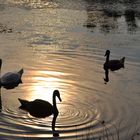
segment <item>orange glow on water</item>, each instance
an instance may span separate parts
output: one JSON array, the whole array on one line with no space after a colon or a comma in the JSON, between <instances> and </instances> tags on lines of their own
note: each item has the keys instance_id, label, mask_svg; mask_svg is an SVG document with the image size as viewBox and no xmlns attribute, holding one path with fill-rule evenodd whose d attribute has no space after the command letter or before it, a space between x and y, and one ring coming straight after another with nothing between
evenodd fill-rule
<instances>
[{"instance_id":1,"label":"orange glow on water","mask_svg":"<svg viewBox=\"0 0 140 140\"><path fill-rule=\"evenodd\" d=\"M28 89L26 88L28 94L26 94L26 99L30 100L41 99L48 101L51 103L52 103L52 97L53 91L57 89L58 90L60 91L60 95L61 93L61 92L64 87L63 88L65 81L65 79L63 79L63 76L68 75L66 74L61 72L53 71L32 71L30 74L35 76L31 78L30 81ZM65 84L65 86L68 86L68 84ZM61 97L62 99L62 94Z\"/></svg>"}]
</instances>

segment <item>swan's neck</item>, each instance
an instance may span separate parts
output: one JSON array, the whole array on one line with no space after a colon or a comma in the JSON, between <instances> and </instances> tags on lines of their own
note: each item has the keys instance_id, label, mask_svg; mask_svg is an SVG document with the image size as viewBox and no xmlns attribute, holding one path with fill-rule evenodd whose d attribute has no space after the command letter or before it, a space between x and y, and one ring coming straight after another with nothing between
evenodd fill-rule
<instances>
[{"instance_id":1,"label":"swan's neck","mask_svg":"<svg viewBox=\"0 0 140 140\"><path fill-rule=\"evenodd\" d=\"M56 101L56 97L57 96L53 95L53 106L54 110L57 110Z\"/></svg>"},{"instance_id":2,"label":"swan's neck","mask_svg":"<svg viewBox=\"0 0 140 140\"><path fill-rule=\"evenodd\" d=\"M109 55L111 54L107 54L106 58L106 62L109 62Z\"/></svg>"}]
</instances>

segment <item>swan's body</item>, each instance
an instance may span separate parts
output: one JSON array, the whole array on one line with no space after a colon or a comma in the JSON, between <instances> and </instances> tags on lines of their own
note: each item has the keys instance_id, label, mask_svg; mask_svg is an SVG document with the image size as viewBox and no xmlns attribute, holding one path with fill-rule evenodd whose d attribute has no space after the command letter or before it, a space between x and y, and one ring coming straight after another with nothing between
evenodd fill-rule
<instances>
[{"instance_id":1,"label":"swan's body","mask_svg":"<svg viewBox=\"0 0 140 140\"><path fill-rule=\"evenodd\" d=\"M19 99L19 100L21 104L21 106L19 108L28 112L29 112L29 114L33 116L38 118L42 118L47 117L53 114L54 115L52 123L52 130L55 130L55 122L59 112L56 105L56 95L61 102L60 94L58 90L55 90L53 93L53 105L46 101L39 99L33 100L35 101L29 101L21 99Z\"/></svg>"},{"instance_id":2,"label":"swan's body","mask_svg":"<svg viewBox=\"0 0 140 140\"><path fill-rule=\"evenodd\" d=\"M53 107L49 102L39 99L37 99L33 101L29 101L21 99L19 99L19 100L21 104L20 109L24 110L28 112L29 112L29 114L35 117L40 118L44 118L49 116L53 114Z\"/></svg>"},{"instance_id":3,"label":"swan's body","mask_svg":"<svg viewBox=\"0 0 140 140\"><path fill-rule=\"evenodd\" d=\"M107 50L105 55L106 57L106 62L104 64L104 70L106 70L110 69L111 71L115 71L121 69L119 68L124 68L125 57L124 57L119 60L109 60L110 52L111 51Z\"/></svg>"},{"instance_id":4,"label":"swan's body","mask_svg":"<svg viewBox=\"0 0 140 140\"><path fill-rule=\"evenodd\" d=\"M13 87L14 87L18 85L19 83L23 83L22 82L21 78L24 71L22 70L24 69L21 69L17 72L9 72L5 73L2 77L1 75L0 82L0 86L6 87L10 87L8 88ZM2 60L2 59L0 59L0 70L1 72Z\"/></svg>"},{"instance_id":5,"label":"swan's body","mask_svg":"<svg viewBox=\"0 0 140 140\"><path fill-rule=\"evenodd\" d=\"M22 69L17 72L8 72L5 74L0 78L0 82L2 86L11 86L9 85L13 86L11 85L16 85L20 83L22 83L21 78L23 73L23 69Z\"/></svg>"}]
</instances>

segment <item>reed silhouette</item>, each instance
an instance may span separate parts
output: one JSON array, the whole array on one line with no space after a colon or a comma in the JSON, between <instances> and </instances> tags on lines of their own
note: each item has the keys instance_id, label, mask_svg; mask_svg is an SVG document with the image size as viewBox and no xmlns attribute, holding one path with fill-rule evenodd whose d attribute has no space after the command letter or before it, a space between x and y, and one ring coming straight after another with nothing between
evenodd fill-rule
<instances>
[{"instance_id":1,"label":"reed silhouette","mask_svg":"<svg viewBox=\"0 0 140 140\"><path fill-rule=\"evenodd\" d=\"M21 99L19 99L19 100L21 104L21 106L19 108L28 112L29 112L29 114L35 117L39 118L43 118L47 117L51 115L53 115L52 125L53 135L54 136L59 136L59 133L55 131L55 125L57 117L59 113L59 112L56 105L56 97L58 97L58 98L61 102L61 99L60 94L58 90L54 90L53 95L53 105L46 101L39 99L37 99L33 101L29 101Z\"/></svg>"}]
</instances>

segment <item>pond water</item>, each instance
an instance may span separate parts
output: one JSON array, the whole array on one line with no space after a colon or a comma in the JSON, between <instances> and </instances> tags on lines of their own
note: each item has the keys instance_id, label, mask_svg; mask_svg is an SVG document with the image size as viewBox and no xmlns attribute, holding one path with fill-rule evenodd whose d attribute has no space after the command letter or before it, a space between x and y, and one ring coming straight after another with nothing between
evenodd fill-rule
<instances>
[{"instance_id":1,"label":"pond water","mask_svg":"<svg viewBox=\"0 0 140 140\"><path fill-rule=\"evenodd\" d=\"M22 77L22 84L13 89L8 89L1 88L2 111L0 114L0 139L3 140L43 139L87 140L99 140L128 140L133 138L139 140L140 126L140 87L140 7L140 1L135 1L122 0L116 1L110 0L107 2L104 0L40 0L2 0L0 4L0 57L3 61L1 70L1 74L11 71L17 71L24 67L24 73ZM52 93L56 88L60 91L62 102L57 101L57 106L59 111L59 115L56 121L56 130L60 133L58 138L53 137L51 127L52 116L44 119L40 119L32 117L26 112L19 109L20 104L17 98L28 99L26 100L42 99L52 103ZM124 56L126 57L125 68L118 71L109 73L109 81L106 85L104 82L104 74L103 65L105 61L104 53L108 48L111 52L111 59L119 59Z\"/></svg>"}]
</instances>

